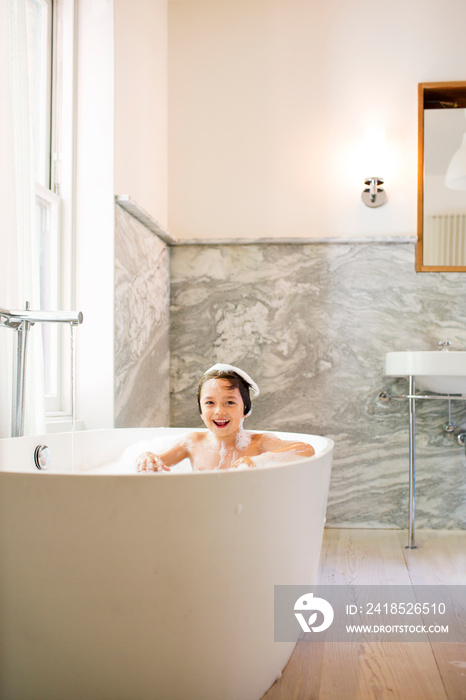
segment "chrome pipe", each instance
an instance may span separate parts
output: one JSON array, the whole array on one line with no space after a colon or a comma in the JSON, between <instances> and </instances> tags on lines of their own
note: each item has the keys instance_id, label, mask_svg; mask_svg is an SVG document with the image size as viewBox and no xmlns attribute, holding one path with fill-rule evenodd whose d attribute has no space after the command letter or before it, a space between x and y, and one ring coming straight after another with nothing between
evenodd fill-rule
<instances>
[{"instance_id":1,"label":"chrome pipe","mask_svg":"<svg viewBox=\"0 0 466 700\"><path fill-rule=\"evenodd\" d=\"M83 315L81 311L38 311L30 310L28 301L24 310L9 310L0 308L0 326L11 328L17 332L16 352L14 358L12 404L12 413L11 424L13 437L21 437L24 432L24 405L27 338L30 327L37 323L62 323L69 324L72 329L83 322Z\"/></svg>"},{"instance_id":2,"label":"chrome pipe","mask_svg":"<svg viewBox=\"0 0 466 700\"><path fill-rule=\"evenodd\" d=\"M23 310L7 310L0 307L0 325L13 328L18 328L22 322L27 322L31 324L38 323L66 323L72 325L80 325L83 321L83 315L81 311L36 311L27 309Z\"/></svg>"},{"instance_id":3,"label":"chrome pipe","mask_svg":"<svg viewBox=\"0 0 466 700\"><path fill-rule=\"evenodd\" d=\"M28 333L30 328L29 322L23 322L16 329L16 351L14 356L13 379L13 385L11 427L12 437L21 437L24 433L24 413L25 397L24 399L26 368L27 346Z\"/></svg>"},{"instance_id":4,"label":"chrome pipe","mask_svg":"<svg viewBox=\"0 0 466 700\"><path fill-rule=\"evenodd\" d=\"M410 397L409 402L409 522L408 543L407 548L415 548L415 437L416 424L415 417L415 376L409 376L409 393Z\"/></svg>"},{"instance_id":5,"label":"chrome pipe","mask_svg":"<svg viewBox=\"0 0 466 700\"><path fill-rule=\"evenodd\" d=\"M458 394L428 394L430 395L414 394L410 393L397 395L383 391L379 393L378 397L381 401L386 402L392 399L411 399L434 400L460 400L466 401L466 395Z\"/></svg>"}]
</instances>

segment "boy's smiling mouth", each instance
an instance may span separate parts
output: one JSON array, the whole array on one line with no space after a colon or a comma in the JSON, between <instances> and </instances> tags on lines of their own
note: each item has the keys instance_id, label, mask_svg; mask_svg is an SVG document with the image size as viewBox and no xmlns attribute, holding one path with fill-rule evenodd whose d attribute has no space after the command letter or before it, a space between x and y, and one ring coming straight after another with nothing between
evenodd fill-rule
<instances>
[{"instance_id":1,"label":"boy's smiling mouth","mask_svg":"<svg viewBox=\"0 0 466 700\"><path fill-rule=\"evenodd\" d=\"M213 422L217 427L221 428L226 426L231 421L224 419L226 420L213 420Z\"/></svg>"}]
</instances>

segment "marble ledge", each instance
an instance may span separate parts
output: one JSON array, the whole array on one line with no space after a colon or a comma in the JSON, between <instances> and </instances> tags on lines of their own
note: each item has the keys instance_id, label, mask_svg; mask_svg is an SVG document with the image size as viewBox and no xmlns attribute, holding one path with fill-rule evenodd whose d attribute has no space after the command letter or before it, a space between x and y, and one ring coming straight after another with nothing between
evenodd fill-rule
<instances>
[{"instance_id":1,"label":"marble ledge","mask_svg":"<svg viewBox=\"0 0 466 700\"><path fill-rule=\"evenodd\" d=\"M325 237L321 236L309 237L251 237L178 239L174 237L160 224L128 195L115 195L115 201L121 207L169 246L209 245L213 246L222 245L272 245L337 244L415 244L418 238L414 235L382 236L373 236Z\"/></svg>"},{"instance_id":2,"label":"marble ledge","mask_svg":"<svg viewBox=\"0 0 466 700\"><path fill-rule=\"evenodd\" d=\"M353 237L276 237L224 238L192 239L177 239L173 245L179 246L198 245L209 245L213 246L222 245L274 245L296 245L319 244L415 244L417 241L417 236L394 236L378 237L374 236L368 237L355 236Z\"/></svg>"},{"instance_id":3,"label":"marble ledge","mask_svg":"<svg viewBox=\"0 0 466 700\"><path fill-rule=\"evenodd\" d=\"M134 218L146 227L150 231L160 238L165 243L168 245L175 245L177 242L170 233L128 195L115 195L115 202Z\"/></svg>"}]
</instances>

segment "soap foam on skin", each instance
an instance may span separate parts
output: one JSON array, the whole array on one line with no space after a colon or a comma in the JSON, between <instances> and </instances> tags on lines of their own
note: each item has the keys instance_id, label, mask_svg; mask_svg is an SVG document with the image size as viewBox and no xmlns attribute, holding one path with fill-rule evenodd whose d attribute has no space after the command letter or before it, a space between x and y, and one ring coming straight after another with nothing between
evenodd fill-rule
<instances>
[{"instance_id":1,"label":"soap foam on skin","mask_svg":"<svg viewBox=\"0 0 466 700\"><path fill-rule=\"evenodd\" d=\"M271 466L275 465L282 464L299 459L305 459L305 457L298 455L295 450L283 452L278 452L274 453L268 452L258 455L253 458L254 460L255 466Z\"/></svg>"},{"instance_id":2,"label":"soap foam on skin","mask_svg":"<svg viewBox=\"0 0 466 700\"><path fill-rule=\"evenodd\" d=\"M243 429L244 418L240 426L239 430L236 436L235 442L236 446L239 450L246 450L249 445L251 441L251 437L249 433Z\"/></svg>"},{"instance_id":3,"label":"soap foam on skin","mask_svg":"<svg viewBox=\"0 0 466 700\"><path fill-rule=\"evenodd\" d=\"M218 464L217 469L221 469L222 465L225 463L227 456L227 450L226 446L224 442L221 442L221 446L220 448L219 455L220 459Z\"/></svg>"},{"instance_id":4,"label":"soap foam on skin","mask_svg":"<svg viewBox=\"0 0 466 700\"><path fill-rule=\"evenodd\" d=\"M192 440L188 437L181 441L181 444L189 450L192 450L193 446L193 444Z\"/></svg>"}]
</instances>

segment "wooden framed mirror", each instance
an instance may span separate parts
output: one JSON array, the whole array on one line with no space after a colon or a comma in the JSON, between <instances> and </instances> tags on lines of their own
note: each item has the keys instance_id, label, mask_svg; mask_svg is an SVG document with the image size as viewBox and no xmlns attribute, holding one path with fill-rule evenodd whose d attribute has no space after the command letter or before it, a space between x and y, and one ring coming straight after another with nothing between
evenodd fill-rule
<instances>
[{"instance_id":1,"label":"wooden framed mirror","mask_svg":"<svg viewBox=\"0 0 466 700\"><path fill-rule=\"evenodd\" d=\"M466 271L466 81L462 82L424 83L418 84L418 234L416 264L416 271Z\"/></svg>"}]
</instances>

